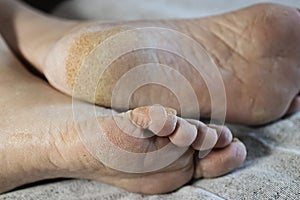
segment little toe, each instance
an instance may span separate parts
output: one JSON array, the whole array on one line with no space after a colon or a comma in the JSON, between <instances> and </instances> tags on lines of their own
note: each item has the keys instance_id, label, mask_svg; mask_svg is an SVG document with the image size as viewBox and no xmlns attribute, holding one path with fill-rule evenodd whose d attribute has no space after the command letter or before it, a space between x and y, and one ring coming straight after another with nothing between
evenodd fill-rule
<instances>
[{"instance_id":1,"label":"little toe","mask_svg":"<svg viewBox=\"0 0 300 200\"><path fill-rule=\"evenodd\" d=\"M222 149L215 149L210 152L205 158L196 160L196 165L194 174L194 178L202 178L200 177L210 178L220 176L230 172L235 169L239 167L244 161L247 153L244 144L237 140L236 140L226 147Z\"/></svg>"},{"instance_id":2,"label":"little toe","mask_svg":"<svg viewBox=\"0 0 300 200\"><path fill-rule=\"evenodd\" d=\"M290 105L290 106L286 114L287 115L291 115L299 111L300 111L300 95L296 96L298 97L295 97Z\"/></svg>"}]
</instances>

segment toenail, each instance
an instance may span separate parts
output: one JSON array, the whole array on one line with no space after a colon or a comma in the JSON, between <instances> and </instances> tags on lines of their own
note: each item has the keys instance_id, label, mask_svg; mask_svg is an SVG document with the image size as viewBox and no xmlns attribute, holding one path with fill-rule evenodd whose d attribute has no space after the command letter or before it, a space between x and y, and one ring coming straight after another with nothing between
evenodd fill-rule
<instances>
[{"instance_id":1,"label":"toenail","mask_svg":"<svg viewBox=\"0 0 300 200\"><path fill-rule=\"evenodd\" d=\"M164 127L167 121L167 117L168 117L166 110L163 106L158 105L154 105L149 108L150 113L150 118L151 124L150 122L149 130L150 130L155 133L159 133Z\"/></svg>"},{"instance_id":2,"label":"toenail","mask_svg":"<svg viewBox=\"0 0 300 200\"><path fill-rule=\"evenodd\" d=\"M177 115L177 111L175 109L171 108L167 108L169 107L165 108L167 113L173 115Z\"/></svg>"},{"instance_id":3,"label":"toenail","mask_svg":"<svg viewBox=\"0 0 300 200\"><path fill-rule=\"evenodd\" d=\"M164 126L163 127L160 131L155 133L157 136L164 137L168 136L172 134L176 128L177 120L177 116L168 114L167 119L165 122Z\"/></svg>"}]
</instances>

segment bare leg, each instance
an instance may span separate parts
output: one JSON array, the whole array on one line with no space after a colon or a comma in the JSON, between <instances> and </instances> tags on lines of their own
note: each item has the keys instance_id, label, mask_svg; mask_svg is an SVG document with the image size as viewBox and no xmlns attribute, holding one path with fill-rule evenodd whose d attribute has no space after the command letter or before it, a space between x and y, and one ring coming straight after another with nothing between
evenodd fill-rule
<instances>
[{"instance_id":1,"label":"bare leg","mask_svg":"<svg viewBox=\"0 0 300 200\"><path fill-rule=\"evenodd\" d=\"M108 67L100 80L94 97L94 92L89 83L78 80L79 73L88 58L93 60L93 50L109 37L114 36L136 27L160 27L172 29L184 33L203 45L218 66L224 82L227 99L226 121L252 125L263 124L278 119L286 114L289 109L297 100L295 98L300 89L299 69L300 27L299 23L300 19L299 11L288 7L272 4L263 4L254 6L238 11L218 16L200 19L186 20L120 22L120 23L73 22L55 19L34 12L13 1L2 1L16 6L10 13L23 17L13 17L12 22L15 26L20 50L26 58L36 66L47 78L51 84L63 92L106 107L120 107L128 100L119 95L116 104L112 105L112 92L117 82L124 74L140 64L155 62L170 66L186 78L192 86L195 92L201 112L202 117L211 117L211 100L206 83L200 75L196 73L192 66L172 54L157 50L147 50L135 51L117 59ZM130 103L130 109L145 105L159 104L174 108L180 113L181 106L175 96L164 87L149 85L140 88L134 93ZM162 68L151 75L173 84L182 92L186 89L173 74ZM158 35L162 43L177 43L168 35ZM199 115L197 108L186 111L185 117L195 117ZM92 72L106 68L98 63L88 65ZM108 57L112 55L115 49L103 49ZM179 49L189 55L190 49L184 49L178 42ZM191 102L190 96L180 99L184 102ZM80 86L80 92L74 93L74 88ZM90 90L93 94L83 94ZM194 52L192 54L198 56L199 52ZM142 77L147 74L137 74ZM123 39L120 46L125 44ZM133 39L127 36L128 41ZM130 84L135 84L133 80Z\"/></svg>"}]
</instances>

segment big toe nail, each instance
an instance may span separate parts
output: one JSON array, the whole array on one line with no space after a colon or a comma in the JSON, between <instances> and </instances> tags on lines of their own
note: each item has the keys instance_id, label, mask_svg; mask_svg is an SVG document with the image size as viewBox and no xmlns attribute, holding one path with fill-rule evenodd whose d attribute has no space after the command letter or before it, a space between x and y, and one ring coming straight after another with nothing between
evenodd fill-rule
<instances>
[{"instance_id":1,"label":"big toe nail","mask_svg":"<svg viewBox=\"0 0 300 200\"><path fill-rule=\"evenodd\" d=\"M150 114L151 122L148 129L152 131L155 134L162 137L172 134L176 127L177 119L176 115L173 114L174 111L170 109L167 109L162 106L158 105L155 105L150 107Z\"/></svg>"}]
</instances>

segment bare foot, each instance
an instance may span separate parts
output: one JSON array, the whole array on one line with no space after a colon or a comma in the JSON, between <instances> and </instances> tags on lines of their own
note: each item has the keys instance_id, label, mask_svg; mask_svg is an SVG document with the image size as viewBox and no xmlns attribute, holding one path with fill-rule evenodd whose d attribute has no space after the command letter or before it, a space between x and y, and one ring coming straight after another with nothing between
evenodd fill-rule
<instances>
[{"instance_id":1,"label":"bare foot","mask_svg":"<svg viewBox=\"0 0 300 200\"><path fill-rule=\"evenodd\" d=\"M205 48L216 64L221 75L221 81L217 78L219 74L213 74L215 84L224 85L226 100L220 97L219 101L226 106L226 121L250 125L264 124L280 118L286 114L297 110L298 95L300 88L300 59L299 55L300 41L300 15L298 10L284 6L273 4L261 4L230 13L201 19L181 20L124 22L116 23L72 22L52 18L38 14L19 5L14 7L14 11L23 16L18 18L10 17L15 24L19 48L23 55L42 72L53 86L66 93L103 106L126 109L129 101L129 108L134 108L146 105L159 104L176 109L180 115L185 111L184 117L197 118L200 110L188 105L196 98L196 102L200 109L202 117L210 117L213 112L211 94L209 90L210 84L193 67L183 59L171 53L157 49L150 49L134 50L122 56L117 57L113 56L118 50L136 44L132 43L138 36L146 38L138 40L138 44L146 41L154 46L160 44L175 52L179 51L188 57L194 55L194 58L200 57L203 66L211 66L211 62L203 56L203 52L193 49L182 40L172 36L169 32L163 32L160 28L175 30L192 38ZM125 75L142 64L154 63L170 66L169 68L159 66L156 70L140 71L120 85L133 86L141 79L147 77L155 78L147 81L158 80L169 84L165 86L154 84L139 85L129 98L124 98L124 92L119 92L114 99L113 95L119 80ZM148 31L141 36L136 33L128 34L115 45L109 42L113 47L100 48L111 37L117 37L131 30L141 29L149 27L158 27L158 31L152 33ZM183 94L190 84L195 94L191 95ZM108 66L103 65L110 59L116 59ZM9 31L6 35L13 47L14 40L9 40ZM80 77L81 70L87 70L84 75ZM186 78L188 84L181 80L180 76ZM176 86L176 92L172 91L172 86ZM9 0L5 4L14 4Z\"/></svg>"},{"instance_id":2,"label":"bare foot","mask_svg":"<svg viewBox=\"0 0 300 200\"><path fill-rule=\"evenodd\" d=\"M57 91L41 80L28 73L12 54L0 38L0 92L2 96L0 103L1 111L0 122L0 193L10 190L20 185L40 180L61 177L82 178L96 180L122 187L130 191L154 194L168 192L176 189L183 185L193 178L208 177L215 177L229 172L236 168L244 161L246 154L245 146L240 142L232 141L232 134L226 127L214 126L209 127L198 121L193 120L189 121L176 116L174 110L158 106L143 107L122 113L84 103L72 102L71 98ZM78 116L73 112L79 112Z\"/></svg>"},{"instance_id":3,"label":"bare foot","mask_svg":"<svg viewBox=\"0 0 300 200\"><path fill-rule=\"evenodd\" d=\"M125 154L121 153L112 153L117 151L115 149L109 152L115 155L115 163L106 164L103 171L103 165L98 162L95 157L87 156L89 165L84 166L88 169L78 172L75 177L92 179L111 184L124 188L129 191L151 194L163 193L172 191L180 187L188 182L193 178L210 177L216 177L225 174L241 165L245 158L246 152L244 145L236 140L232 141L232 135L229 129L225 127L215 126L209 127L199 121L193 120L186 121L186 120L179 118L165 110L166 115L162 117L161 112L164 107L158 106L138 108L123 114L100 120L100 126L102 130L112 143L122 149L127 151ZM126 132L134 133L135 136L140 135L149 134L148 129L154 131L155 135L145 140L138 139L128 135ZM127 155L128 152L143 153L139 159L137 155ZM161 150L168 147L171 143L170 149L166 151ZM93 147L92 141L89 145ZM158 170L153 171L156 167ZM173 158L177 158L175 162ZM116 166L111 168L108 166Z\"/></svg>"}]
</instances>

